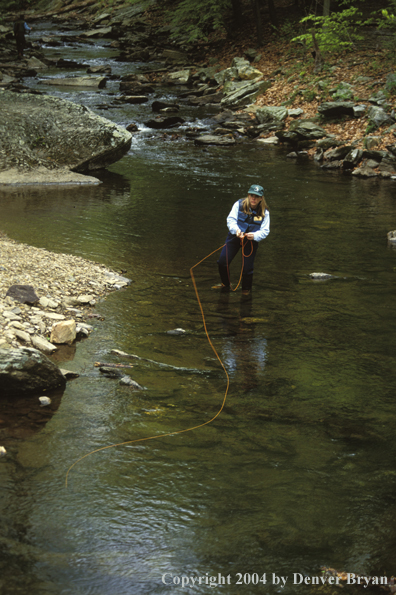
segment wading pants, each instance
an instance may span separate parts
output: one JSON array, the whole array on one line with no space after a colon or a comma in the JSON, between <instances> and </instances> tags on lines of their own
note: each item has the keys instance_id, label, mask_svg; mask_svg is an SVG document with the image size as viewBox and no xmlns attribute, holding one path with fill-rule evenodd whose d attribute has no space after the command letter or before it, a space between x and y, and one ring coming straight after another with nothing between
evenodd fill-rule
<instances>
[{"instance_id":1,"label":"wading pants","mask_svg":"<svg viewBox=\"0 0 396 595\"><path fill-rule=\"evenodd\" d=\"M229 232L219 258L217 262L221 281L226 287L230 287L229 266L236 255L241 248L241 239ZM243 261L242 284L242 290L250 290L252 286L253 276L254 261L258 246L258 242L249 240L243 237L243 252L244 256Z\"/></svg>"}]
</instances>

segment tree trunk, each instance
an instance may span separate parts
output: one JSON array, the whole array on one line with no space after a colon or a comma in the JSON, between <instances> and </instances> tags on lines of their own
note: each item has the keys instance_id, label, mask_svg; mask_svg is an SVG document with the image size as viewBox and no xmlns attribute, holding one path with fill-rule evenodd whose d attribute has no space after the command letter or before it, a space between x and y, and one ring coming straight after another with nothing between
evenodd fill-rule
<instances>
[{"instance_id":1,"label":"tree trunk","mask_svg":"<svg viewBox=\"0 0 396 595\"><path fill-rule=\"evenodd\" d=\"M273 27L277 29L279 28L279 20L278 20L274 4L274 0L268 0L268 10L270 22Z\"/></svg>"},{"instance_id":2,"label":"tree trunk","mask_svg":"<svg viewBox=\"0 0 396 595\"><path fill-rule=\"evenodd\" d=\"M323 16L329 16L330 14L330 0L324 0L323 11Z\"/></svg>"},{"instance_id":3,"label":"tree trunk","mask_svg":"<svg viewBox=\"0 0 396 595\"><path fill-rule=\"evenodd\" d=\"M323 60L319 47L316 37L314 28L313 30L312 28L311 32L313 43L315 58L314 73L320 72L322 69L323 64Z\"/></svg>"},{"instance_id":4,"label":"tree trunk","mask_svg":"<svg viewBox=\"0 0 396 595\"><path fill-rule=\"evenodd\" d=\"M258 46L262 46L262 25L260 7L260 0L253 0L253 4L254 14L256 22L257 42Z\"/></svg>"},{"instance_id":5,"label":"tree trunk","mask_svg":"<svg viewBox=\"0 0 396 595\"><path fill-rule=\"evenodd\" d=\"M233 21L235 29L239 28L241 24L242 18L242 11L241 0L232 0Z\"/></svg>"}]
</instances>

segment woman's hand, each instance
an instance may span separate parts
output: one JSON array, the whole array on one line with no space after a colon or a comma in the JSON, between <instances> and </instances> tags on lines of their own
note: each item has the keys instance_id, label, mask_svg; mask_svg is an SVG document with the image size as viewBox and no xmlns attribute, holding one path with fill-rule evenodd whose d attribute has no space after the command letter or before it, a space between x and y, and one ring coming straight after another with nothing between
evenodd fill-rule
<instances>
[{"instance_id":1,"label":"woman's hand","mask_svg":"<svg viewBox=\"0 0 396 595\"><path fill-rule=\"evenodd\" d=\"M237 232L236 231L236 236L239 238L243 237L244 235L243 233L239 228Z\"/></svg>"},{"instance_id":2,"label":"woman's hand","mask_svg":"<svg viewBox=\"0 0 396 595\"><path fill-rule=\"evenodd\" d=\"M249 233L245 234L245 237L249 240L254 240L254 233Z\"/></svg>"}]
</instances>

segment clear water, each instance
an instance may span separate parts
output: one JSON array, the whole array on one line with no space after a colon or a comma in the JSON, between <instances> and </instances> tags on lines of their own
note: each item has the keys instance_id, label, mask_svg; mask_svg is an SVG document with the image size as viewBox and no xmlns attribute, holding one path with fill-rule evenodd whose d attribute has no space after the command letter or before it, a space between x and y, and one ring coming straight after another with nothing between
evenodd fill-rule
<instances>
[{"instance_id":1,"label":"clear water","mask_svg":"<svg viewBox=\"0 0 396 595\"><path fill-rule=\"evenodd\" d=\"M396 255L386 244L386 233L395 227L396 206L393 182L364 181L323 173L309 163L288 161L283 150L257 148L252 144L226 149L194 147L190 141L174 140L143 128L126 156L103 173L100 187L7 189L0 192L1 229L15 239L58 252L78 254L124 271L134 281L128 289L110 295L96 307L105 320L96 322L92 337L56 357L61 365L80 373L54 401L51 412L22 401L2 408L1 442L9 453L0 463L0 592L7 594L113 595L223 592L229 594L247 595L265 592L338 592L333 588L292 585L293 573L317 575L323 565L350 572L395 575L396 538L394 526L396 470L394 453L396 316L394 307ZM189 274L190 267L223 244L226 233L225 218L234 201L243 196L252 182L263 183L271 210L271 235L258 247L252 300L243 301L239 291L225 298L210 288L217 282L216 253L194 270L211 337L230 374L231 385L224 410L213 423L192 432L105 450L83 459L71 470L66 490L65 473L76 460L98 447L194 427L213 417L221 406L227 381L208 344ZM109 351L114 348L187 370L179 370L139 360L129 374L147 390L135 391L99 374L94 362L119 362ZM231 576L227 587L174 585L172 576L216 576ZM128 106L129 112L109 111L104 115L120 122L143 119L148 106ZM237 584L239 573L249 578L267 573L268 584ZM88 63L102 59L107 48L83 48ZM311 281L308 274L323 271L337 277L327 282ZM271 584L272 573L289 577L285 588ZM188 332L181 337L166 332L179 326ZM231 272L237 280L239 265L236 261ZM92 97L84 95L85 101L95 108Z\"/></svg>"}]
</instances>

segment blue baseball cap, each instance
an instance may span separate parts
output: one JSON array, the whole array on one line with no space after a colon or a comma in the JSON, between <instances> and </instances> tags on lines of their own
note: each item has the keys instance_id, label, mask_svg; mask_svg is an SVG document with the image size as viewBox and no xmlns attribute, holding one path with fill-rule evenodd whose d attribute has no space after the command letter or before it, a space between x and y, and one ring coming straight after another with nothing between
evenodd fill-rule
<instances>
[{"instance_id":1,"label":"blue baseball cap","mask_svg":"<svg viewBox=\"0 0 396 595\"><path fill-rule=\"evenodd\" d=\"M252 185L249 190L248 193L249 194L254 194L258 196L262 197L264 193L264 189L262 186L258 185Z\"/></svg>"}]
</instances>

